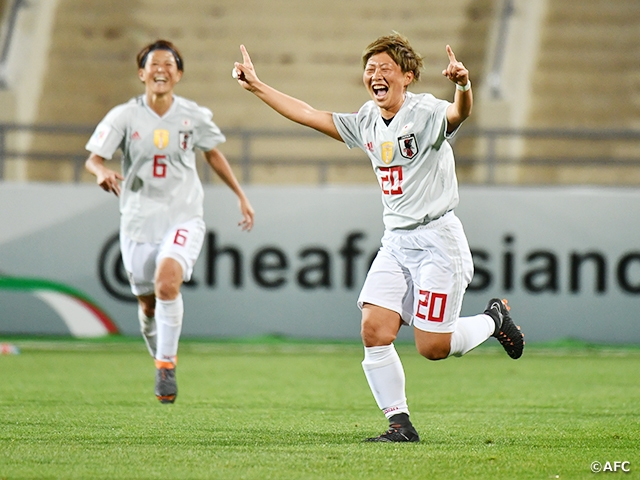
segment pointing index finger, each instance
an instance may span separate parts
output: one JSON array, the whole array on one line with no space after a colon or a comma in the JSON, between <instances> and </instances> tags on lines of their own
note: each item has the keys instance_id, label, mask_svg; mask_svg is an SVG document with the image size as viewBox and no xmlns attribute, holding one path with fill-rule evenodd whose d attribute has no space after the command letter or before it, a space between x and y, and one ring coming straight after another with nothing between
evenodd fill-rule
<instances>
[{"instance_id":1,"label":"pointing index finger","mask_svg":"<svg viewBox=\"0 0 640 480\"><path fill-rule=\"evenodd\" d=\"M451 45L446 45L446 49L449 59L450 63L453 63L457 61L454 53L450 46Z\"/></svg>"},{"instance_id":2,"label":"pointing index finger","mask_svg":"<svg viewBox=\"0 0 640 480\"><path fill-rule=\"evenodd\" d=\"M249 55L244 45L240 45L241 52L243 57L243 63L246 65L251 65L251 60Z\"/></svg>"}]
</instances>

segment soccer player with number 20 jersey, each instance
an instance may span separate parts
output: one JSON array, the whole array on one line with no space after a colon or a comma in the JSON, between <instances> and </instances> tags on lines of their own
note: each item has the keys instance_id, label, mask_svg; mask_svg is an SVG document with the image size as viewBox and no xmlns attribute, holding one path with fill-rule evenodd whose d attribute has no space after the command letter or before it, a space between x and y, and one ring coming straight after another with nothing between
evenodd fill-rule
<instances>
[{"instance_id":1,"label":"soccer player with number 20 jersey","mask_svg":"<svg viewBox=\"0 0 640 480\"><path fill-rule=\"evenodd\" d=\"M251 92L276 111L290 120L315 129L347 145L363 149L370 159L381 189L385 230L381 247L368 273L358 300L362 313L361 333L364 346L363 370L376 402L389 421L389 429L380 435L366 440L378 442L419 442L419 435L410 420L405 391L404 369L393 343L402 324L413 326L416 347L420 354L431 360L463 355L492 336L496 337L511 358L517 359L523 354L524 336L511 318L506 300L491 299L483 313L469 317L460 317L463 295L473 275L472 257L461 223L454 213L459 199L453 152L448 141L471 112L473 100L469 73L447 44L448 65L442 73L456 85L454 102L440 100L429 94L412 94L406 88L420 77L422 59L401 34L394 34L377 38L363 53L363 83L371 98L356 114L341 114L318 110L267 85L258 78L247 50L241 45L243 61L234 64L234 76L242 87Z\"/></svg>"},{"instance_id":2,"label":"soccer player with number 20 jersey","mask_svg":"<svg viewBox=\"0 0 640 480\"><path fill-rule=\"evenodd\" d=\"M86 146L91 153L85 164L88 171L95 175L99 187L120 197L120 242L123 262L130 280L131 288L139 303L138 316L143 337L156 364L155 394L162 403L173 403L177 395L175 372L184 309L180 289L183 282L189 280L204 241L203 201L204 193L196 168L195 148L202 150L206 161L238 197L242 219L239 224L243 230L251 230L254 220L254 211L223 154L215 147L226 139L213 121L211 112L191 101L175 95L172 90L182 77L184 69L182 56L171 42L159 40L142 49L137 56L138 77L145 86L145 93L111 110L99 124ZM122 150L122 174L104 166L105 159L111 159L117 148Z\"/></svg>"}]
</instances>

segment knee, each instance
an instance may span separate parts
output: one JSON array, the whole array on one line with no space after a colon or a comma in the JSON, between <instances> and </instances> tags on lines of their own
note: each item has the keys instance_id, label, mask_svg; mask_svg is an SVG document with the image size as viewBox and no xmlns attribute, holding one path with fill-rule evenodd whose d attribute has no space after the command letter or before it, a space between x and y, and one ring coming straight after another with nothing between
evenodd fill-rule
<instances>
[{"instance_id":1,"label":"knee","mask_svg":"<svg viewBox=\"0 0 640 480\"><path fill-rule=\"evenodd\" d=\"M363 343L365 347L382 346L391 344L396 338L401 325L401 319L399 314L393 311L377 306L369 304L364 304L362 311L361 334Z\"/></svg>"},{"instance_id":2,"label":"knee","mask_svg":"<svg viewBox=\"0 0 640 480\"><path fill-rule=\"evenodd\" d=\"M161 260L155 275L155 295L157 299L168 301L173 300L178 297L183 279L183 267L178 261L170 257L166 257Z\"/></svg>"},{"instance_id":3,"label":"knee","mask_svg":"<svg viewBox=\"0 0 640 480\"><path fill-rule=\"evenodd\" d=\"M361 326L361 337L364 345L368 347L373 346L377 346L388 345L395 341L397 335L391 330L382 326L377 323L363 320Z\"/></svg>"},{"instance_id":4,"label":"knee","mask_svg":"<svg viewBox=\"0 0 640 480\"><path fill-rule=\"evenodd\" d=\"M417 349L420 355L429 360L434 361L441 360L447 358L450 350L450 346L446 345L418 345Z\"/></svg>"},{"instance_id":5,"label":"knee","mask_svg":"<svg viewBox=\"0 0 640 480\"><path fill-rule=\"evenodd\" d=\"M171 281L161 277L156 280L155 289L155 295L157 299L164 300L173 300L179 295L180 291L180 283Z\"/></svg>"},{"instance_id":6,"label":"knee","mask_svg":"<svg viewBox=\"0 0 640 480\"><path fill-rule=\"evenodd\" d=\"M419 330L416 327L415 332L416 347L419 354L429 360L435 361L444 359L448 357L451 349L451 343L452 333L442 333L426 332Z\"/></svg>"}]
</instances>

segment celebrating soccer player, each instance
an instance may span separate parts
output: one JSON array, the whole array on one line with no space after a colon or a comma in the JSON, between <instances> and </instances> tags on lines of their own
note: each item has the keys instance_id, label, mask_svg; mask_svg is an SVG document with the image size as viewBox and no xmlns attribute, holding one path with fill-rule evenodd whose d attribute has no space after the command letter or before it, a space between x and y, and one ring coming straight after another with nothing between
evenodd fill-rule
<instances>
[{"instance_id":1,"label":"celebrating soccer player","mask_svg":"<svg viewBox=\"0 0 640 480\"><path fill-rule=\"evenodd\" d=\"M461 223L453 211L459 200L453 153L448 141L471 112L473 100L469 73L447 44L448 65L442 73L456 85L453 104L429 94L413 94L406 89L420 78L422 59L402 35L395 33L376 39L363 52L363 82L371 98L356 114L345 114L320 111L263 83L257 76L247 50L241 45L243 63L235 62L234 74L239 84L286 118L319 131L347 145L363 149L370 159L382 192L385 231L380 249L368 273L358 300L362 313L361 333L364 346L363 369L376 402L389 421L390 427L385 433L367 440L379 442L419 442L419 435L411 423L406 399L404 370L393 343L402 324L413 326L416 347L420 354L431 360L463 355L494 335L513 359L520 358L524 345L523 335L511 319L506 300L491 299L483 313L470 317L460 317L463 295L473 275L472 257Z\"/></svg>"},{"instance_id":2,"label":"celebrating soccer player","mask_svg":"<svg viewBox=\"0 0 640 480\"><path fill-rule=\"evenodd\" d=\"M239 224L244 230L251 230L254 220L254 211L221 151L214 147L225 141L225 137L213 122L211 111L172 93L184 73L183 57L171 42L159 40L142 49L137 55L138 77L145 87L145 93L111 110L99 124L86 146L91 153L85 167L96 176L99 187L120 197L120 242L123 262L129 277L132 291L139 301L138 314L142 334L156 365L155 395L163 403L173 403L177 395L175 372L179 339L183 321L183 302L180 290L182 283L189 280L203 244L205 229L203 218L203 189L196 168L195 147L201 149L207 162L238 197L242 219ZM104 165L105 159L110 159L118 148L122 149L122 175Z\"/></svg>"}]
</instances>

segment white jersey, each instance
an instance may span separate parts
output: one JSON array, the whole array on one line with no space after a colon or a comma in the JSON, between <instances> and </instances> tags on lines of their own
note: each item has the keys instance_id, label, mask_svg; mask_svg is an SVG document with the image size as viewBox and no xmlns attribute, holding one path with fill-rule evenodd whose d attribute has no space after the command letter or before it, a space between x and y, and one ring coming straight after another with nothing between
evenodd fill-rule
<instances>
[{"instance_id":1,"label":"white jersey","mask_svg":"<svg viewBox=\"0 0 640 480\"><path fill-rule=\"evenodd\" d=\"M440 217L457 206L459 199L453 152L447 140L456 132L447 135L446 109L450 103L436 98L430 94L413 94L406 91L406 98L401 108L387 127L374 101L367 102L356 114L333 114L333 120L340 135L349 148L360 147L366 152L371 161L382 191L382 200L384 208L383 219L386 230L413 229Z\"/></svg>"},{"instance_id":2,"label":"white jersey","mask_svg":"<svg viewBox=\"0 0 640 480\"><path fill-rule=\"evenodd\" d=\"M122 170L124 177L120 198L121 232L134 241L142 243L159 243L168 229L175 225L203 215L204 192L196 168L195 146L206 152L225 141L225 137L213 122L211 111L177 95L168 112L161 117L146 104L146 96L142 95L112 109L99 124L87 144L86 149L106 159L110 159L118 147L123 151Z\"/></svg>"}]
</instances>

